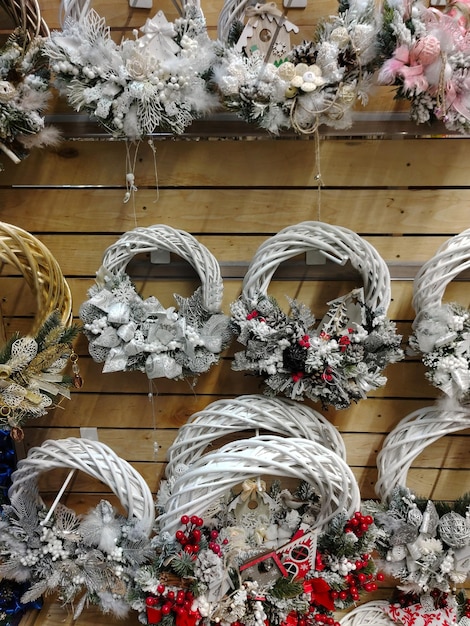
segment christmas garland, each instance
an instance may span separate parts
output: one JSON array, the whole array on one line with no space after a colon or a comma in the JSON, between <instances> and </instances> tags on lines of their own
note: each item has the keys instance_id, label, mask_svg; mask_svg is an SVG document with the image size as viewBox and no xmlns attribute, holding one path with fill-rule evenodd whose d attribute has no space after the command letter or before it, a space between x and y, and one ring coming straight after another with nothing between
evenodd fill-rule
<instances>
[{"instance_id":1,"label":"christmas garland","mask_svg":"<svg viewBox=\"0 0 470 626\"><path fill-rule=\"evenodd\" d=\"M225 108L234 111L244 119L274 133L291 128L299 132L314 132L322 123L338 129L352 125L352 109L357 99L366 105L376 61L376 38L381 21L373 2L341 1L338 14L321 22L313 39L287 50L281 41L272 40L268 56L259 50L251 51L237 43L243 28L240 19L244 11L253 19L277 19L279 23L278 32L286 20L272 2L246 8L247 2L236 2L237 7L232 9L233 1L227 0L220 17L230 16L225 26L219 28L219 35L225 45L219 52L219 59L213 70L213 80ZM245 28L253 28L250 22Z\"/></svg>"},{"instance_id":2,"label":"christmas garland","mask_svg":"<svg viewBox=\"0 0 470 626\"><path fill-rule=\"evenodd\" d=\"M233 370L245 371L263 376L266 395L282 394L292 399L301 400L305 397L341 409L365 397L370 390L379 388L387 382L382 370L389 364L400 360L403 356L395 324L385 316L390 299L388 268L375 249L358 235L347 229L318 222L304 222L295 226L287 227L263 243L257 251L246 273L240 298L232 304L232 327L239 343L246 348L234 355ZM330 308L319 324L308 307L294 300L289 300L290 314L284 313L277 302L267 292L270 281L280 262L313 249L341 264L349 260L363 280L365 286L328 303Z\"/></svg>"},{"instance_id":3,"label":"christmas garland","mask_svg":"<svg viewBox=\"0 0 470 626\"><path fill-rule=\"evenodd\" d=\"M163 225L157 225L147 228L137 228L124 234L119 240L105 251L102 266L98 272L96 284L88 292L89 299L80 306L80 316L84 324L84 334L89 338L89 350L94 362L104 362L103 372L138 370L145 372L150 379L161 377L172 379L181 379L187 376L196 376L206 371L218 360L220 353L227 345L231 337L228 317L222 314L221 307L223 287L219 266L209 250L188 233ZM165 307L154 296L144 299L137 293L135 286L125 271L127 264L136 254L163 251L175 252L193 265L199 275L202 284L190 298L174 295L179 308Z\"/></svg>"},{"instance_id":4,"label":"christmas garland","mask_svg":"<svg viewBox=\"0 0 470 626\"><path fill-rule=\"evenodd\" d=\"M255 479L248 496L244 491L227 499L225 505L206 521L194 515L184 515L181 519L181 527L173 536L163 531L154 542L157 555L153 563L145 565L137 574L133 608L141 612L141 622L166 626L195 626L221 623L239 626L270 624L309 624L312 619L318 624L337 625L335 611L353 605L365 593L375 590L383 576L377 572L370 554L375 544L375 526L371 517L357 511L350 519L347 514L338 514L318 533L312 530L310 523L317 504L317 497L308 483L301 483L295 492L281 489L276 481L268 492Z\"/></svg>"},{"instance_id":5,"label":"christmas garland","mask_svg":"<svg viewBox=\"0 0 470 626\"><path fill-rule=\"evenodd\" d=\"M22 583L29 582L28 588L21 597L22 602L34 602L44 594L56 592L61 603L73 606L76 618L88 604L97 605L102 612L124 617L128 610L127 592L136 571L151 555L149 535L153 522L153 505L150 489L134 469L104 444L90 440L69 438L57 441L47 441L40 447L30 449L27 458L18 463L18 469L12 474L12 485L9 492L10 503L3 505L0 517L0 577ZM128 512L127 518L117 512L109 502L104 500L82 517L61 504L49 510L39 496L37 481L40 472L60 467L79 469L109 485Z\"/></svg>"},{"instance_id":6,"label":"christmas garland","mask_svg":"<svg viewBox=\"0 0 470 626\"><path fill-rule=\"evenodd\" d=\"M59 396L70 398L69 388L73 385L77 387L82 385L78 369L73 378L63 373L66 363L74 353L71 343L78 331L77 326L67 326L62 323L58 312L54 312L46 320L42 327L34 337L14 335L0 350L0 428L9 430L15 438L21 437L21 427L28 419L42 416L54 406L55 399Z\"/></svg>"},{"instance_id":7,"label":"christmas garland","mask_svg":"<svg viewBox=\"0 0 470 626\"><path fill-rule=\"evenodd\" d=\"M161 10L140 29L143 34L116 44L104 19L86 4L84 11L75 16L73 7L68 10L62 31L53 31L45 48L60 92L66 96L69 103L75 110L89 113L115 137L125 137L134 140L163 129L179 135L196 118L213 109L216 101L206 88L205 74L210 68L213 57L213 45L208 38L204 16L198 3L185 3L179 8L181 17L170 23Z\"/></svg>"},{"instance_id":8,"label":"christmas garland","mask_svg":"<svg viewBox=\"0 0 470 626\"><path fill-rule=\"evenodd\" d=\"M380 70L378 79L381 84L387 84L396 86L396 97L411 101L411 119L417 123L425 123L440 119L449 130L468 132L470 125L470 110L468 104L469 87L467 74L470 61L470 38L468 30L468 13L466 8L462 9L464 3L450 2L445 11L429 8L419 0L415 0L409 3L401 2L384 2L384 24L379 37L382 53L385 60Z\"/></svg>"}]
</instances>

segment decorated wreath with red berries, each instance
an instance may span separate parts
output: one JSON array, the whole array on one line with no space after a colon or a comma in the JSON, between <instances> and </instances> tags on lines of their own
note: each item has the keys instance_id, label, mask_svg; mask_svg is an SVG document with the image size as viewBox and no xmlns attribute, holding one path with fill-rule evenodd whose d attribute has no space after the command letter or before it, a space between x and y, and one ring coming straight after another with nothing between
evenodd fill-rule
<instances>
[{"instance_id":1,"label":"decorated wreath with red berries","mask_svg":"<svg viewBox=\"0 0 470 626\"><path fill-rule=\"evenodd\" d=\"M372 517L357 511L350 517L346 514L338 514L319 532L312 531L308 521L314 514L317 499L306 484L301 484L293 494L276 483L267 491L258 491L254 480L252 488L228 498L225 506L209 513L205 520L197 516L182 515L180 527L172 537L169 532L161 532L155 539L156 559L142 567L136 577L136 591L133 608L138 610L144 623L166 626L208 626L220 623L235 626L263 626L268 623L288 626L339 625L334 612L353 605L363 594L377 590L377 581L383 580L370 555L375 546L376 528Z\"/></svg>"}]
</instances>

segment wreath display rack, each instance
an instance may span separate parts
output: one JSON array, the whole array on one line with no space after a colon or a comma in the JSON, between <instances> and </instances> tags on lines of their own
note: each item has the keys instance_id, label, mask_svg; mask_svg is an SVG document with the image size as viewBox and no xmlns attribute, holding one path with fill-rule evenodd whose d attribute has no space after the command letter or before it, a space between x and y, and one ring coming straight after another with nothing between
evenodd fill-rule
<instances>
[{"instance_id":1,"label":"wreath display rack","mask_svg":"<svg viewBox=\"0 0 470 626\"><path fill-rule=\"evenodd\" d=\"M413 334L410 338L410 344L413 349L422 355L422 359L427 368L426 377L436 387L449 397L458 399L464 402L470 390L470 311L458 303L447 303L443 301L447 286L463 272L470 267L470 229L468 229L449 239L437 250L436 254L423 265L415 276L412 304L416 314L413 324Z\"/></svg>"},{"instance_id":2,"label":"wreath display rack","mask_svg":"<svg viewBox=\"0 0 470 626\"><path fill-rule=\"evenodd\" d=\"M314 441L297 438L265 435L228 443L216 451L208 453L193 462L186 471L176 478L170 495L166 502L161 503L164 511L157 519L161 533L174 533L180 525L181 516L188 514L204 517L205 512L230 490L246 480L265 475L292 478L304 481L313 487L320 500L320 510L312 528L320 528L336 515L344 511L351 515L360 508L360 494L356 480L350 468L342 458L321 444Z\"/></svg>"},{"instance_id":3,"label":"wreath display rack","mask_svg":"<svg viewBox=\"0 0 470 626\"><path fill-rule=\"evenodd\" d=\"M78 331L72 324L72 303L71 292L57 261L45 245L30 233L14 225L0 222L0 260L20 273L35 298L34 318L28 335L21 337L17 333L0 349L0 369L2 373L0 384L0 426L11 431L13 436L21 438L21 426L29 418L44 415L53 404L53 399L58 395L70 397L68 389L72 383L78 387L82 384L77 362L78 358L73 351L71 343ZM62 373L69 358L73 360L72 368L74 373L73 382Z\"/></svg>"},{"instance_id":4,"label":"wreath display rack","mask_svg":"<svg viewBox=\"0 0 470 626\"><path fill-rule=\"evenodd\" d=\"M221 438L231 434L247 431L261 432L316 441L330 449L345 460L346 456L344 441L336 428L318 412L308 406L282 398L270 398L257 394L240 396L232 399L223 399L213 402L202 410L192 415L186 424L181 427L167 454L166 476L169 480L174 479L205 453L213 450L212 446Z\"/></svg>"},{"instance_id":5,"label":"wreath display rack","mask_svg":"<svg viewBox=\"0 0 470 626\"><path fill-rule=\"evenodd\" d=\"M58 592L59 599L65 604L73 604L76 617L88 603L97 604L102 611L122 618L128 610L127 591L136 570L151 555L149 538L154 522L154 505L150 489L138 472L103 443L85 439L69 438L61 440L47 440L40 446L32 448L25 459L19 461L17 470L13 474L9 496L11 503L3 506L3 515L0 519L0 554L2 558L0 573L3 577L23 582L30 581L30 587L22 598L23 602L31 601L45 593ZM108 501L102 500L98 506L82 517L59 503L48 510L38 492L38 479L42 473L58 468L82 471L107 485L117 497L128 517L118 514Z\"/></svg>"},{"instance_id":6,"label":"wreath display rack","mask_svg":"<svg viewBox=\"0 0 470 626\"><path fill-rule=\"evenodd\" d=\"M104 362L103 372L136 370L145 372L150 379L164 377L171 379L179 379L189 376L196 376L208 370L218 360L220 353L230 341L229 319L221 311L223 288L219 265L210 251L189 233L164 225L155 225L147 228L138 227L126 233L105 251L101 268L97 273L96 285L89 290L88 300L80 306L80 316L84 324L84 332L89 340L89 350L94 362ZM172 307L166 308L153 296L143 300L136 290L125 270L128 263L135 255L156 253L164 251L176 254L189 263L196 271L202 283L191 297L185 298L174 294L178 308Z\"/></svg>"},{"instance_id":7,"label":"wreath display rack","mask_svg":"<svg viewBox=\"0 0 470 626\"><path fill-rule=\"evenodd\" d=\"M387 365L403 358L400 336L396 334L395 324L386 318L386 313L390 303L390 276L388 267L375 248L364 239L349 229L309 220L284 229L264 242L257 250L244 277L241 296L232 305L232 328L239 342L245 346L245 350L235 354L233 369L263 376L266 395L283 395L296 400L306 398L341 409L365 397L369 391L383 386L387 381L382 371ZM276 301L268 295L268 287L280 263L308 251L316 251L326 258L344 266L349 261L363 281L363 287L328 303L330 308L319 325L308 306L290 300L290 315L284 314Z\"/></svg>"}]
</instances>

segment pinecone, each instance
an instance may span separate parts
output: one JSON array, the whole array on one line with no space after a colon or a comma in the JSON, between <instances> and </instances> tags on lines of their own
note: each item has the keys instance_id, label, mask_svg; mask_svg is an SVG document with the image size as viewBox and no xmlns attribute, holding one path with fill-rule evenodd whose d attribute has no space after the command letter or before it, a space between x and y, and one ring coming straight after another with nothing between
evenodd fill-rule
<instances>
[{"instance_id":1,"label":"pinecone","mask_svg":"<svg viewBox=\"0 0 470 626\"><path fill-rule=\"evenodd\" d=\"M294 47L290 52L288 56L287 60L295 64L304 63L308 65L312 65L316 62L316 58L315 45L313 41L308 41L304 40L302 43Z\"/></svg>"},{"instance_id":2,"label":"pinecone","mask_svg":"<svg viewBox=\"0 0 470 626\"><path fill-rule=\"evenodd\" d=\"M296 344L290 346L284 351L283 356L283 364L284 368L290 371L294 372L305 371L305 361L307 353L306 349Z\"/></svg>"}]
</instances>

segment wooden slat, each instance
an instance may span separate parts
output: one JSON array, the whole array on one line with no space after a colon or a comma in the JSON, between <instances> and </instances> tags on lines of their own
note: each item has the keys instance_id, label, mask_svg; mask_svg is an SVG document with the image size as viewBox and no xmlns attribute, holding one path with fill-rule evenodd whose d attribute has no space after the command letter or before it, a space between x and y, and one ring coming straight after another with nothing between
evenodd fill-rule
<instances>
[{"instance_id":1,"label":"wooden slat","mask_svg":"<svg viewBox=\"0 0 470 626\"><path fill-rule=\"evenodd\" d=\"M29 423L30 428L56 427L63 428L95 427L99 429L112 426L125 429L134 427L152 429L154 425L154 414L147 394L99 394L86 392L86 380L84 390L74 393L71 401L62 403L61 407ZM354 432L387 433L397 424L399 420L417 410L430 405L429 399L396 399L392 402L387 398L374 398L370 397L344 410L335 410L331 408L320 412L342 432ZM158 429L179 428L195 413L204 409L219 399L233 397L228 389L226 395L220 395L223 390L218 390L218 395L203 395L197 392L193 394L164 395L154 396L155 423ZM308 399L306 404L318 410Z\"/></svg>"},{"instance_id":2,"label":"wooden slat","mask_svg":"<svg viewBox=\"0 0 470 626\"><path fill-rule=\"evenodd\" d=\"M10 185L11 177L0 172L0 193L1 219L35 233L108 233L106 241L138 226L164 223L195 233L224 233L227 237L227 253L238 247L236 239L230 235L251 237L261 233L268 236L289 225L317 218L316 189L300 189L285 188L272 190L251 188L247 191L228 189L161 189L158 202L155 190L140 188L135 197L135 214L132 203L123 204L124 190L93 189L2 189L1 185ZM433 254L442 240L467 228L470 189L401 190L369 189L365 187L358 189L324 189L321 194L321 219L328 223L345 226L360 234L369 235L416 235L422 237L424 242L417 251L414 244L417 239L406 241L388 239L392 256L395 243L400 257L410 260L423 261ZM256 244L252 242L244 257L248 259ZM78 255L87 255L82 246L74 250ZM350 184L362 185L355 175ZM103 174L102 184L108 183L108 174ZM47 181L47 175L42 175L36 182ZM96 252L103 251L107 244L100 244ZM86 161L79 159L80 167L86 167ZM75 258L77 269L81 263ZM242 254L244 249L240 243L239 249ZM117 183L123 185L123 177Z\"/></svg>"},{"instance_id":3,"label":"wooden slat","mask_svg":"<svg viewBox=\"0 0 470 626\"><path fill-rule=\"evenodd\" d=\"M295 140L270 141L193 141L157 142L158 181L161 186L182 187L192 186L201 187L308 187L317 188L314 142ZM373 141L361 140L323 141L321 145L321 168L324 185L339 187L356 186L405 187L409 186L432 187L466 186L468 182L466 163L466 142L458 139L422 139L395 141L386 139ZM60 185L124 185L126 153L125 142L65 142L55 151L35 151L18 166L7 163L1 177L11 185ZM140 149L135 175L136 186L156 186L152 151L143 145ZM316 201L312 196L312 209L316 212ZM230 166L227 167L226 154L230 154ZM262 163L263 167L253 167L253 163Z\"/></svg>"}]
</instances>

